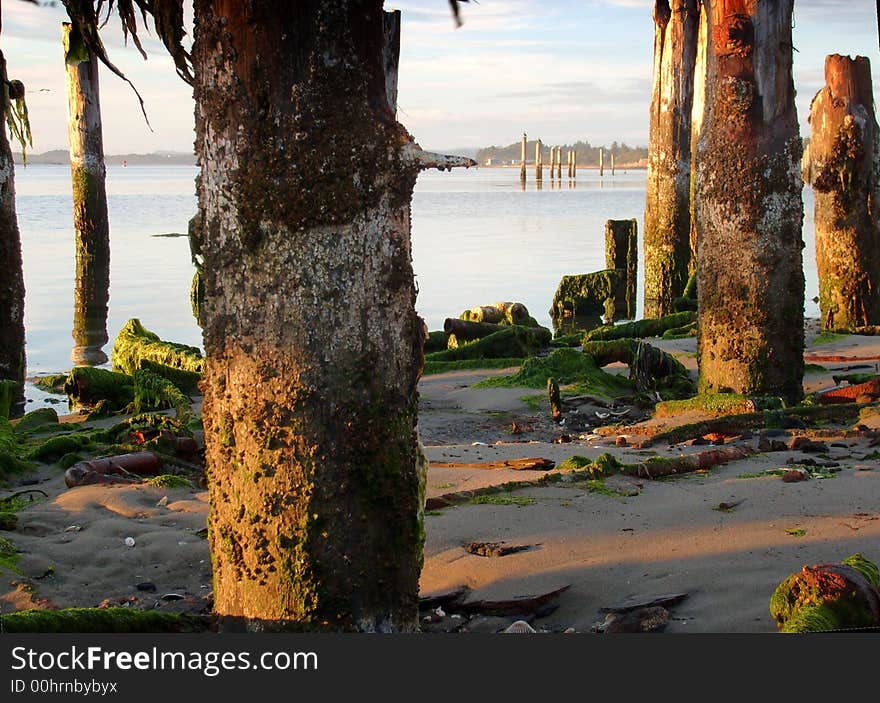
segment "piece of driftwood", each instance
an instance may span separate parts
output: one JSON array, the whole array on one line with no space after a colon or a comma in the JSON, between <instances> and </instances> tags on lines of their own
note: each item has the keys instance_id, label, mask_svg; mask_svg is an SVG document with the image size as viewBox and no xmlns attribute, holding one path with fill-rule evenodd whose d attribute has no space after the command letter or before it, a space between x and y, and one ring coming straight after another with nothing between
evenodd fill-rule
<instances>
[{"instance_id":1,"label":"piece of driftwood","mask_svg":"<svg viewBox=\"0 0 880 703\"><path fill-rule=\"evenodd\" d=\"M544 614L548 613L550 608L555 609L556 605L553 601L570 588L569 584L558 589L546 593L504 600L486 600L464 601L449 607L456 612L474 614L505 616L540 612Z\"/></svg>"},{"instance_id":2,"label":"piece of driftwood","mask_svg":"<svg viewBox=\"0 0 880 703\"><path fill-rule=\"evenodd\" d=\"M419 610L433 610L438 607L444 607L448 608L461 602L466 598L470 590L467 586L462 585L450 591L434 595L421 597L419 599Z\"/></svg>"},{"instance_id":3,"label":"piece of driftwood","mask_svg":"<svg viewBox=\"0 0 880 703\"><path fill-rule=\"evenodd\" d=\"M655 479L660 477L708 469L732 461L744 458L754 454L756 450L748 446L726 446L700 452L695 454L673 458L659 458L635 464L629 464L621 466L621 472L627 475Z\"/></svg>"},{"instance_id":4,"label":"piece of driftwood","mask_svg":"<svg viewBox=\"0 0 880 703\"><path fill-rule=\"evenodd\" d=\"M846 403L859 402L859 399L864 399L864 402L870 402L880 396L880 379L874 379L869 381L832 390L821 393L817 396L818 402L822 404L842 404Z\"/></svg>"},{"instance_id":5,"label":"piece of driftwood","mask_svg":"<svg viewBox=\"0 0 880 703\"><path fill-rule=\"evenodd\" d=\"M87 485L123 483L140 483L140 478L131 474L148 475L157 475L162 468L162 459L154 453L146 451L83 461L73 465L65 473L65 482L68 488Z\"/></svg>"},{"instance_id":6,"label":"piece of driftwood","mask_svg":"<svg viewBox=\"0 0 880 703\"><path fill-rule=\"evenodd\" d=\"M441 468L461 468L491 470L500 470L504 469L517 470L531 470L546 471L554 468L555 464L553 461L543 458L523 458L517 459L482 462L430 462L430 467Z\"/></svg>"},{"instance_id":7,"label":"piece of driftwood","mask_svg":"<svg viewBox=\"0 0 880 703\"><path fill-rule=\"evenodd\" d=\"M658 606L671 607L681 602L688 596L688 592L680 592L678 593L664 594L655 596L637 597L629 599L619 604L610 606L600 607L599 610L606 613L623 613L639 609Z\"/></svg>"}]
</instances>

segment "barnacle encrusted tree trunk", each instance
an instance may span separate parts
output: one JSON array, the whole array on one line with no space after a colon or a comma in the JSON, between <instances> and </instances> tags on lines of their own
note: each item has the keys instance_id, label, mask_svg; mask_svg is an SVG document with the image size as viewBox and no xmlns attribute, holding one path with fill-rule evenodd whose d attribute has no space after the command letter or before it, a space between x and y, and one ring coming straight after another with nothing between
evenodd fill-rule
<instances>
[{"instance_id":1,"label":"barnacle encrusted tree trunk","mask_svg":"<svg viewBox=\"0 0 880 703\"><path fill-rule=\"evenodd\" d=\"M800 172L801 142L799 138L792 77L791 21L793 0L703 0L708 14L706 103L707 113L697 152L698 276L700 389L706 392L732 391L744 394L777 395L792 403L802 398L804 277L802 266L802 180Z\"/></svg>"},{"instance_id":2,"label":"barnacle encrusted tree trunk","mask_svg":"<svg viewBox=\"0 0 880 703\"><path fill-rule=\"evenodd\" d=\"M823 328L828 330L880 324L880 176L880 131L875 116L869 58L829 55L825 63L826 86L815 96L811 106L810 177L815 193L816 254L819 279L819 303Z\"/></svg>"},{"instance_id":3,"label":"barnacle encrusted tree trunk","mask_svg":"<svg viewBox=\"0 0 880 703\"><path fill-rule=\"evenodd\" d=\"M653 79L645 220L645 317L660 317L673 312L673 300L682 295L688 279L691 254L690 237L690 198L691 120L699 15L699 0L655 0L654 11L655 30Z\"/></svg>"},{"instance_id":4,"label":"barnacle encrusted tree trunk","mask_svg":"<svg viewBox=\"0 0 880 703\"><path fill-rule=\"evenodd\" d=\"M251 627L306 627L369 631L409 631L417 629L418 582L422 561L423 466L416 433L417 382L422 362L423 324L416 314L410 243L410 198L419 166L427 163L390 110L383 66L382 0L311 0L307 2L196 0L194 47L197 149L201 172L198 187L205 280L204 339L206 354L204 414L211 508L210 527L216 613L246 618Z\"/></svg>"},{"instance_id":5,"label":"barnacle encrusted tree trunk","mask_svg":"<svg viewBox=\"0 0 880 703\"><path fill-rule=\"evenodd\" d=\"M10 90L7 79L5 58L0 51L0 380L11 380L18 384L18 389L13 395L11 407L13 414L19 414L24 406L25 350L24 307L25 294L22 264L21 245L15 205L14 164L11 150L6 131L7 112L10 108Z\"/></svg>"},{"instance_id":6,"label":"barnacle encrusted tree trunk","mask_svg":"<svg viewBox=\"0 0 880 703\"><path fill-rule=\"evenodd\" d=\"M98 59L84 45L78 29L70 23L62 23L62 34L67 81L69 150L72 182L76 266L73 336L75 344L70 359L79 365L97 365L107 362L107 355L101 348L109 341L106 328L108 310L110 275L110 252L109 229L98 76Z\"/></svg>"}]
</instances>

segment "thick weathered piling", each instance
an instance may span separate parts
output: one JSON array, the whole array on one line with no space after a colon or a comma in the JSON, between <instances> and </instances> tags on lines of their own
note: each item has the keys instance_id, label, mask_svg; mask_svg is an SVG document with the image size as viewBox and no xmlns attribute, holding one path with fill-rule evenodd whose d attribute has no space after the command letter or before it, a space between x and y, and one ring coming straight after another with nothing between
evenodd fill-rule
<instances>
[{"instance_id":1,"label":"thick weathered piling","mask_svg":"<svg viewBox=\"0 0 880 703\"><path fill-rule=\"evenodd\" d=\"M699 0L673 0L674 12L669 0L654 0L655 37L645 220L645 315L649 318L673 313L673 300L682 295L688 278L691 256L690 233L691 125L699 20Z\"/></svg>"},{"instance_id":2,"label":"thick weathered piling","mask_svg":"<svg viewBox=\"0 0 880 703\"><path fill-rule=\"evenodd\" d=\"M98 365L106 362L108 357L102 348L108 341L106 326L108 309L110 277L110 254L109 231L98 77L98 59L84 45L78 29L70 23L63 23L62 28L68 104L68 139L72 183L76 268L73 335L75 344L70 358L77 365Z\"/></svg>"},{"instance_id":3,"label":"thick weathered piling","mask_svg":"<svg viewBox=\"0 0 880 703\"><path fill-rule=\"evenodd\" d=\"M615 301L615 312L614 319L626 319L633 320L636 316L636 302L638 259L638 224L636 219L624 220L610 220L606 220L605 235L606 269L623 269L626 273L625 295L622 300Z\"/></svg>"},{"instance_id":4,"label":"thick weathered piling","mask_svg":"<svg viewBox=\"0 0 880 703\"><path fill-rule=\"evenodd\" d=\"M803 319L804 291L800 157L802 150L795 107L792 74L792 0L764 3L753 0L703 0L708 15L706 101L707 114L697 152L697 213L700 238L698 253L699 343L700 391L705 392L731 391L751 395L776 395L792 403L803 397Z\"/></svg>"},{"instance_id":5,"label":"thick weathered piling","mask_svg":"<svg viewBox=\"0 0 880 703\"><path fill-rule=\"evenodd\" d=\"M562 176L562 168L561 164L562 148L561 146L557 146L557 159L556 157L557 165L557 178L561 180Z\"/></svg>"},{"instance_id":6,"label":"thick weathered piling","mask_svg":"<svg viewBox=\"0 0 880 703\"><path fill-rule=\"evenodd\" d=\"M697 144L702 132L702 128L706 115L706 103L705 98L706 86L707 58L706 54L708 25L707 13L702 10L702 5L698 5L699 9L697 47L694 72L693 103L691 112L690 159L689 207L690 221L690 244L689 281L693 279L694 291L696 284L696 275L698 244L698 238L696 208L696 160Z\"/></svg>"},{"instance_id":7,"label":"thick weathered piling","mask_svg":"<svg viewBox=\"0 0 880 703\"><path fill-rule=\"evenodd\" d=\"M601 146L599 149L599 173L600 177L604 175L604 150Z\"/></svg>"},{"instance_id":8,"label":"thick weathered piling","mask_svg":"<svg viewBox=\"0 0 880 703\"><path fill-rule=\"evenodd\" d=\"M880 185L880 131L875 116L869 58L829 55L825 63L826 86L813 98L810 119L812 132L809 150L809 177L815 193L816 258L819 277L819 303L823 329L852 329L856 327L880 324Z\"/></svg>"},{"instance_id":9,"label":"thick weathered piling","mask_svg":"<svg viewBox=\"0 0 880 703\"><path fill-rule=\"evenodd\" d=\"M10 84L7 79L5 58L0 51L0 153L0 381L6 380L15 382L15 389L10 400L10 411L12 415L19 415L24 405L25 352L24 303L25 294L22 265L21 245L15 205L14 162L6 131L6 111L10 109L10 100L24 97L24 87L19 83Z\"/></svg>"}]
</instances>

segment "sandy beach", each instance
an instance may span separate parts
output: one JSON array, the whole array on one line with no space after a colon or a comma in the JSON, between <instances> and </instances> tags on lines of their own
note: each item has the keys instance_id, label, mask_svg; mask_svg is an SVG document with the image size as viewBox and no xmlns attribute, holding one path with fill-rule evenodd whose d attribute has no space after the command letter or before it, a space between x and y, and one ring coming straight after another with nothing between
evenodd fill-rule
<instances>
[{"instance_id":1,"label":"sandy beach","mask_svg":"<svg viewBox=\"0 0 880 703\"><path fill-rule=\"evenodd\" d=\"M541 457L557 464L576 454L592 460L606 451L625 463L700 452L712 447L704 444L651 442L653 432L700 418L695 414L608 428L588 402L568 409L564 425L553 423L546 400L531 406L521 399L537 391L514 388L472 388L478 380L513 370L451 372L423 378L420 384L420 436L431 464L428 474L425 561L420 583L422 597L442 597L421 615L423 631L498 632L517 620L527 620L535 630L589 632L606 617L603 610L631 600L678 594L669 606L665 632L776 632L768 607L770 596L780 581L806 564L837 562L858 551L875 562L880 560L880 473L877 450L880 416L847 423L772 430L778 451L758 451L759 430L712 440L756 453L708 470L657 480L618 475L596 482L555 468L545 472L456 465ZM20 476L0 496L36 488L48 495L18 512L18 528L1 534L19 549L18 572L0 571L0 610L116 605L207 613L211 606L211 565L205 533L208 506L205 488L163 488L140 485L66 487L59 467L42 464L36 473ZM835 386L832 376L845 370L874 371L880 360L880 338L851 335L814 345L815 324L807 332L807 361L825 368L810 367L804 380L807 393ZM560 591L543 605L503 614L471 607L476 601L503 601ZM812 461L837 467L806 480L789 483L770 471ZM675 355L695 375L695 338L674 341L646 340ZM470 543L496 543L524 549L502 556L481 556L465 549ZM824 449L807 453L786 448L799 435L824 443ZM438 509L429 501L440 498L450 504ZM14 485L38 477L37 485Z\"/></svg>"}]
</instances>

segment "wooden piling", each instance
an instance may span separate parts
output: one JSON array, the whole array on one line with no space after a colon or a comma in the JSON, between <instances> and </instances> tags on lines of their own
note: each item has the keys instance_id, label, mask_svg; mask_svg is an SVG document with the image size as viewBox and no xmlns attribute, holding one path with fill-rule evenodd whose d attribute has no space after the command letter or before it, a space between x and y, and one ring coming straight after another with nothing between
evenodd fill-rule
<instances>
[{"instance_id":1,"label":"wooden piling","mask_svg":"<svg viewBox=\"0 0 880 703\"><path fill-rule=\"evenodd\" d=\"M601 146L599 149L599 174L601 178L604 174L604 151Z\"/></svg>"},{"instance_id":2,"label":"wooden piling","mask_svg":"<svg viewBox=\"0 0 880 703\"><path fill-rule=\"evenodd\" d=\"M521 161L520 178L521 182L525 183L527 178L526 165L527 141L527 136L524 131L522 138L521 145Z\"/></svg>"},{"instance_id":3,"label":"wooden piling","mask_svg":"<svg viewBox=\"0 0 880 703\"><path fill-rule=\"evenodd\" d=\"M62 23L68 105L68 133L72 184L76 266L73 336L75 344L71 354L72 361L79 365L99 365L109 360L102 348L108 341L106 326L108 309L110 259L109 228L105 182L106 172L104 161L98 78L98 59L86 48L78 31L71 23Z\"/></svg>"},{"instance_id":4,"label":"wooden piling","mask_svg":"<svg viewBox=\"0 0 880 703\"><path fill-rule=\"evenodd\" d=\"M849 329L880 324L880 253L877 248L880 238L880 175L875 167L880 161L880 130L875 115L869 58L828 55L825 64L826 84L812 101L810 119L812 127L807 172L815 193L816 258L819 277L819 303L823 330Z\"/></svg>"},{"instance_id":5,"label":"wooden piling","mask_svg":"<svg viewBox=\"0 0 880 703\"><path fill-rule=\"evenodd\" d=\"M536 181L542 181L543 177L542 154L542 142L539 138L536 142L535 169L535 175Z\"/></svg>"},{"instance_id":6,"label":"wooden piling","mask_svg":"<svg viewBox=\"0 0 880 703\"><path fill-rule=\"evenodd\" d=\"M645 269L644 308L646 317L661 317L672 313L675 298L682 296L691 270L691 131L700 8L699 0L678 0L676 6L680 11L673 12L669 0L655 0L654 15L654 55L644 239L645 253Z\"/></svg>"},{"instance_id":7,"label":"wooden piling","mask_svg":"<svg viewBox=\"0 0 880 703\"><path fill-rule=\"evenodd\" d=\"M796 403L803 397L804 351L803 315L804 303L802 180L800 170L801 147L792 74L792 0L778 0L771 4L734 0L703 0L703 8L708 14L706 100L706 117L697 149L696 207L699 232L697 276L699 307L698 359L701 392L725 392L782 397L786 403Z\"/></svg>"},{"instance_id":8,"label":"wooden piling","mask_svg":"<svg viewBox=\"0 0 880 703\"><path fill-rule=\"evenodd\" d=\"M574 179L576 179L577 171L577 154L576 150L572 150L572 175Z\"/></svg>"},{"instance_id":9,"label":"wooden piling","mask_svg":"<svg viewBox=\"0 0 880 703\"><path fill-rule=\"evenodd\" d=\"M383 11L384 49L383 54L385 74L386 91L390 108L395 115L397 111L398 82L401 34L401 10Z\"/></svg>"},{"instance_id":10,"label":"wooden piling","mask_svg":"<svg viewBox=\"0 0 880 703\"><path fill-rule=\"evenodd\" d=\"M615 299L614 320L625 319L634 320L636 316L636 305L638 262L638 221L634 218L627 220L606 220L605 232L606 269L617 269L626 271L625 296L623 300Z\"/></svg>"},{"instance_id":11,"label":"wooden piling","mask_svg":"<svg viewBox=\"0 0 880 703\"><path fill-rule=\"evenodd\" d=\"M562 157L562 147L558 145L557 150L557 177L560 181L562 177L561 155Z\"/></svg>"},{"instance_id":12,"label":"wooden piling","mask_svg":"<svg viewBox=\"0 0 880 703\"><path fill-rule=\"evenodd\" d=\"M613 151L611 153L611 175L614 176L615 174L615 155Z\"/></svg>"}]
</instances>

